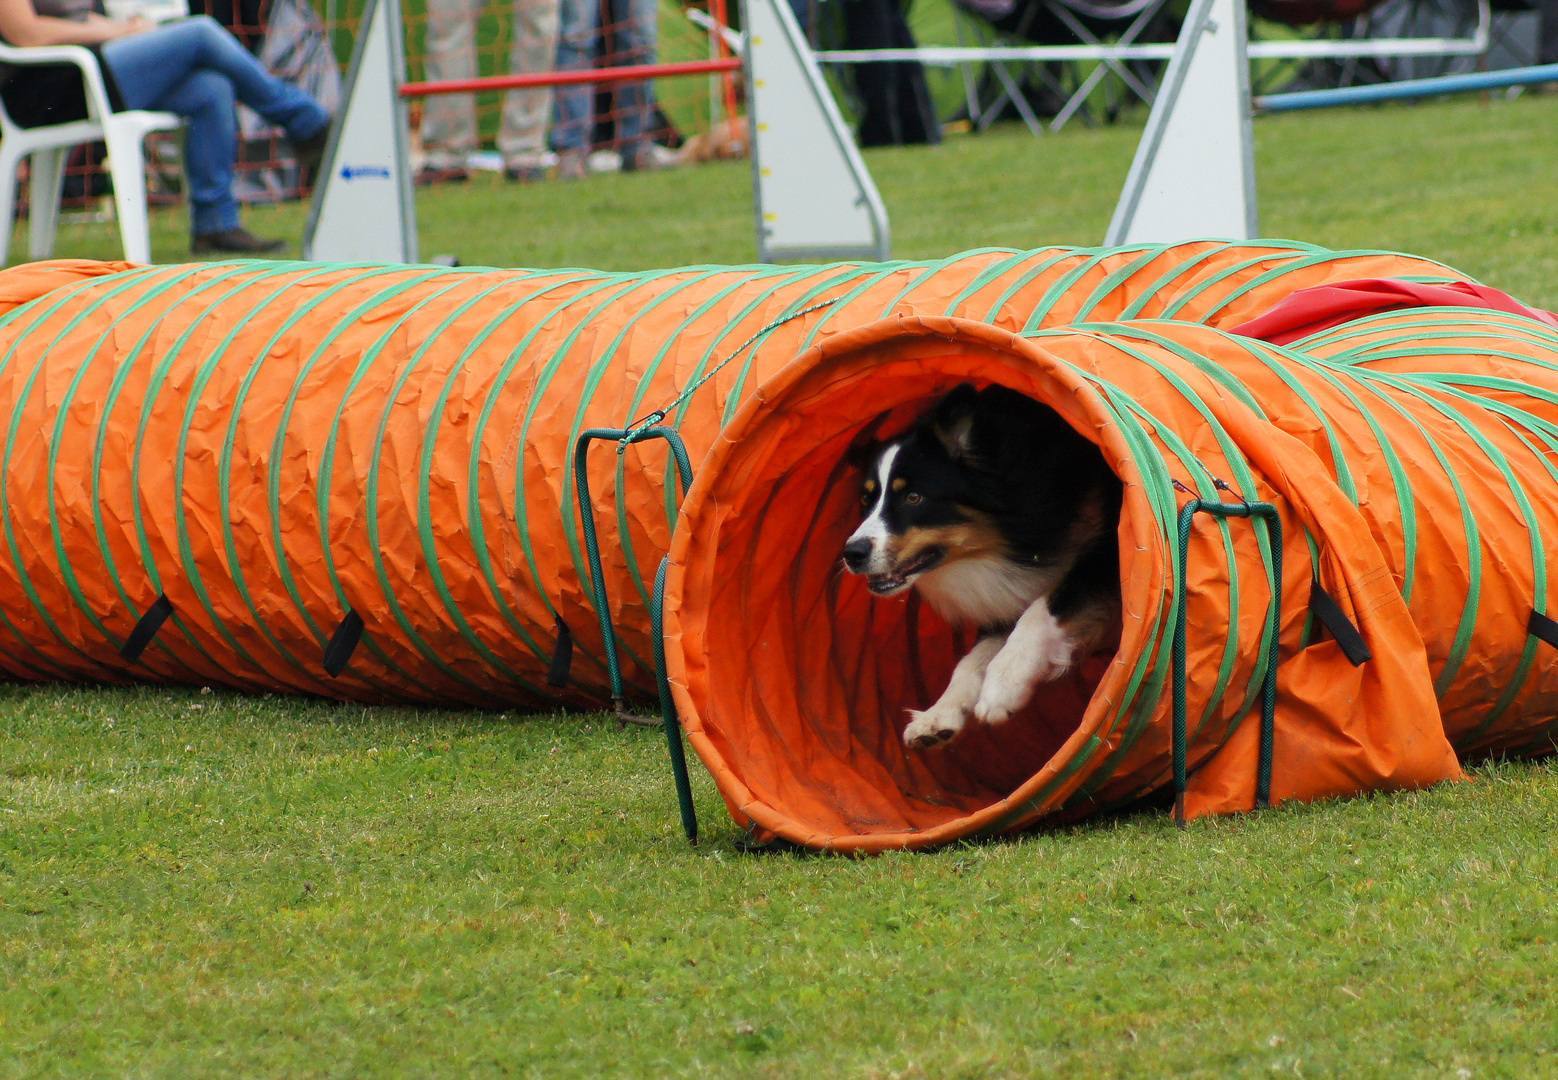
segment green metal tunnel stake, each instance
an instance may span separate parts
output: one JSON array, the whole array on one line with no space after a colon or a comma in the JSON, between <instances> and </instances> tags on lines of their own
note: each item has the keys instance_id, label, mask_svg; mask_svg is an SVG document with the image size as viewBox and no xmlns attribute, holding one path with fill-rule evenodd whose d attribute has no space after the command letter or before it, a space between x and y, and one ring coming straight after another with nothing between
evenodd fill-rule
<instances>
[{"instance_id":1,"label":"green metal tunnel stake","mask_svg":"<svg viewBox=\"0 0 1558 1080\"><path fill-rule=\"evenodd\" d=\"M698 843L698 827L691 789L680 722L671 693L666 667L663 627L663 599L669 556L664 556L657 571L651 617L655 648L656 677L668 750L677 792L679 811L685 834L692 844Z\"/></svg>"},{"instance_id":2,"label":"green metal tunnel stake","mask_svg":"<svg viewBox=\"0 0 1558 1080\"><path fill-rule=\"evenodd\" d=\"M574 462L577 499L588 562L592 596L600 626L616 718L619 722L651 725L655 722L628 712L625 705L616 635L612 622L588 482L587 460L590 443L597 440L615 440L619 456L624 453L628 445L656 438L666 440L673 458L683 499L692 481L692 468L686 446L674 429L660 426L636 426L628 429L600 428L586 430L577 439ZM697 844L698 830L681 730L666 673L663 631L663 598L668 558L663 556L656 575L651 614L656 679L662 717L684 831L691 843Z\"/></svg>"},{"instance_id":3,"label":"green metal tunnel stake","mask_svg":"<svg viewBox=\"0 0 1558 1080\"><path fill-rule=\"evenodd\" d=\"M659 425L668 415L744 352L779 326L838 303L840 296L801 308L767 324L678 394L669 405L651 412L627 428L598 428L586 430L577 439L574 460L576 495L587 554L592 598L601 630L615 714L620 724L633 723L651 727L656 721L630 713L625 707L617 640L612 622L588 482L587 463L589 444L597 440L615 440L619 457L631 444L659 437L667 442L673 457L682 499L686 497L693 476L690 457L681 436L672 428ZM690 842L696 844L698 832L682 735L666 672L663 627L663 600L668 557L659 564L650 608L656 681L668 746L683 827Z\"/></svg>"},{"instance_id":4,"label":"green metal tunnel stake","mask_svg":"<svg viewBox=\"0 0 1558 1080\"><path fill-rule=\"evenodd\" d=\"M1187 650L1187 561L1190 534L1195 514L1204 512L1220 517L1260 518L1266 524L1272 555L1272 572L1268 652L1264 672L1255 799L1257 808L1269 807L1274 746L1274 730L1282 593L1282 523L1275 504L1260 502L1221 502L1196 498L1183 505L1178 518L1178 585L1172 647L1173 710L1172 725L1172 760L1174 791L1174 817L1177 827L1185 828L1185 797L1187 786L1186 654ZM1215 488L1238 495L1225 481L1213 479ZM1193 494L1188 487L1175 480L1175 488Z\"/></svg>"}]
</instances>

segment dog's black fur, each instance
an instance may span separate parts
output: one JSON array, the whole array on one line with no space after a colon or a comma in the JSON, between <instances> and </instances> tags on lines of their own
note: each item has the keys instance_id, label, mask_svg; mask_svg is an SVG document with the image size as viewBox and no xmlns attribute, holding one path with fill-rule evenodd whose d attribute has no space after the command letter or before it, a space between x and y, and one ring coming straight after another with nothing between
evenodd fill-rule
<instances>
[{"instance_id":1,"label":"dog's black fur","mask_svg":"<svg viewBox=\"0 0 1558 1080\"><path fill-rule=\"evenodd\" d=\"M891 596L913 586L949 620L977 624L991 641L976 666L981 680L996 648L1022 651L1038 642L1047 659L1024 668L1024 658L996 656L990 677L1004 679L1006 686L1055 678L1081 654L1094 650L1118 632L1120 586L1117 532L1124 488L1095 445L1072 429L1054 410L1010 389L962 384L946 396L908 434L871 449L863 483L864 522L843 549L846 568L866 576L872 593ZM997 689L964 709L987 720L1005 719L1010 711L985 701L996 696L1008 703L1031 695L1031 685L1020 691ZM961 723L937 725L936 738L905 734L913 746L935 745L955 735ZM1030 607L1043 603L1052 619L1028 619L1029 629L1011 632ZM939 706L951 709L963 697L956 676Z\"/></svg>"},{"instance_id":2,"label":"dog's black fur","mask_svg":"<svg viewBox=\"0 0 1558 1080\"><path fill-rule=\"evenodd\" d=\"M918 441L927 471L952 469L943 499L951 498L990 515L1014 562L1053 568L1069 562L1070 570L1049 597L1050 610L1060 621L1087 601L1119 593L1118 549L1115 535L1122 501L1122 486L1096 445L1077 433L1053 410L999 384L979 391L964 383L942 400L926 425L942 453L937 456L920 429ZM1080 517L1096 508L1102 527L1075 552L1074 529ZM950 450L944 435L971 421L967 452Z\"/></svg>"},{"instance_id":3,"label":"dog's black fur","mask_svg":"<svg viewBox=\"0 0 1558 1080\"><path fill-rule=\"evenodd\" d=\"M1061 619L1088 601L1119 593L1118 551L1115 538L1123 487L1094 444L1076 432L1052 409L998 384L979 390L965 382L950 393L906 435L893 442L901 448L893 464L891 479L906 481L901 491L888 490L883 515L889 532L896 535L968 523L984 517L999 534L1006 559L1025 567L1056 568L1069 564L1069 570L1049 596L1050 611ZM1100 527L1077 548L1076 525L1084 514L1097 514ZM873 467L887 447L877 445L868 456L867 484L874 484ZM852 571L863 562L846 548L846 563ZM988 630L1015 620L1017 614L982 626ZM862 502L869 511L877 492L865 493ZM918 503L906 503L905 495L920 495Z\"/></svg>"}]
</instances>

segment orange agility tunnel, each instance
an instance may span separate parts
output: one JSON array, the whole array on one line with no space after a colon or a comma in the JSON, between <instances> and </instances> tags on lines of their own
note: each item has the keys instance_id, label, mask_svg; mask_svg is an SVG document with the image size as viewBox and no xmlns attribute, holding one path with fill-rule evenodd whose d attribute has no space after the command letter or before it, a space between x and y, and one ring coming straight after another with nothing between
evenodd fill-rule
<instances>
[{"instance_id":1,"label":"orange agility tunnel","mask_svg":"<svg viewBox=\"0 0 1558 1080\"><path fill-rule=\"evenodd\" d=\"M1295 288L1385 273L1448 281L1455 273L1435 263L1376 252L1336 253L1293 243L1202 243L1153 248L976 252L937 262L854 266L717 268L631 273L245 262L172 266L53 262L0 271L0 412L7 420L0 484L6 547L0 558L0 666L13 678L162 681L314 693L349 699L490 705L601 704L606 698L600 630L589 596L568 464L575 437L590 427L627 425L713 375L668 415L698 462L741 402L815 344L891 314L951 314L1015 331L1089 318L1150 317L1243 322ZM663 450L636 446L595 456L594 513L603 531L605 573L631 688L653 694L648 584L676 521ZM548 684L563 635L577 645L566 688Z\"/></svg>"},{"instance_id":2,"label":"orange agility tunnel","mask_svg":"<svg viewBox=\"0 0 1558 1080\"><path fill-rule=\"evenodd\" d=\"M1558 712L1558 592L1545 557L1558 533L1558 322L1468 306L1392 309L1301 336L1288 348L1194 323L1140 320L1018 333L950 316L897 316L830 339L763 385L719 436L682 511L665 598L670 677L684 725L735 817L759 837L849 852L928 847L1123 805L1169 789L1172 778L1172 635L1182 602L1186 635L1187 814L1248 810L1257 802L1259 696L1268 668L1275 560L1273 532L1253 518L1195 516L1182 564L1176 541L1178 516L1189 501L1271 503L1281 520L1281 594L1270 798L1272 802L1419 786L1457 777L1466 754L1548 751ZM972 640L913 599L878 600L836 561L858 518L859 474L840 463L860 432L895 433L963 381L1008 386L1051 406L1099 446L1126 486L1119 540L1125 625L1119 651L1042 688L1024 715L1000 726L972 725L943 750L907 750L901 740L906 711L933 703Z\"/></svg>"},{"instance_id":3,"label":"orange agility tunnel","mask_svg":"<svg viewBox=\"0 0 1558 1080\"><path fill-rule=\"evenodd\" d=\"M1173 628L1183 613L1188 814L1253 807L1262 777L1261 695L1276 644L1272 801L1414 786L1457 776L1465 754L1542 749L1558 707L1545 537L1558 536L1558 330L1541 316L1430 261L1380 252L1329 252L1299 244L1202 242L1163 247L975 252L938 262L617 273L245 262L163 267L57 262L0 272L0 411L7 423L1 474L0 665L12 678L182 682L370 700L502 706L602 705L609 693L570 469L580 433L658 417L685 441L697 479L679 506L664 450L644 443L597 451L589 467L605 580L631 691L654 693L653 570L669 548L664 617L667 668L684 727L735 817L755 835L840 851L927 847L1124 804L1170 789L1174 772ZM845 449L861 433L892 434L961 382L1002 383L1048 404L1099 445L1127 488L1119 535L1126 620L1119 650L1044 688L1026 714L1000 727L972 727L946 749L908 752L900 741L906 710L932 703L972 638L913 601L873 599L836 564L859 504ZM1191 501L1269 504L1277 522L1201 513L1178 554L1179 515Z\"/></svg>"}]
</instances>

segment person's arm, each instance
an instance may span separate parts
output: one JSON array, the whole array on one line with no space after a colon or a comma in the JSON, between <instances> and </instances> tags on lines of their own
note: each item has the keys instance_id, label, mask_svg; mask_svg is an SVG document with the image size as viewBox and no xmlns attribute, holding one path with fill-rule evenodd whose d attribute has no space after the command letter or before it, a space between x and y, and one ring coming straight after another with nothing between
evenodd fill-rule
<instances>
[{"instance_id":1,"label":"person's arm","mask_svg":"<svg viewBox=\"0 0 1558 1080\"><path fill-rule=\"evenodd\" d=\"M99 16L80 22L38 15L31 0L0 0L0 37L13 46L27 47L74 44L83 45L98 44L151 28L151 24L141 19L119 22Z\"/></svg>"}]
</instances>

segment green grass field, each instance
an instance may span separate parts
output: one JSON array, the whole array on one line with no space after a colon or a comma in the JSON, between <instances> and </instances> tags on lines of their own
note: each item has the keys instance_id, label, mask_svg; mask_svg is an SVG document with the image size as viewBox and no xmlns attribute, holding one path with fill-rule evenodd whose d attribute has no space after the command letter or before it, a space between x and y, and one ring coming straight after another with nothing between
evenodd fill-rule
<instances>
[{"instance_id":1,"label":"green grass field","mask_svg":"<svg viewBox=\"0 0 1558 1080\"><path fill-rule=\"evenodd\" d=\"M1146 811L940 853L859 860L743 851L707 776L695 776L705 843L692 849L681 839L661 734L588 717L382 709L214 692L0 686L0 1077L787 1077L929 1080L996 1077L1558 1077L1557 766L1486 762L1469 784L1194 823L1184 831ZM1398 248L1442 259L1536 304L1558 307L1558 97L1282 117L1256 124L1265 231L1337 247ZM495 265L642 267L752 259L746 164L519 188L484 181L421 196L422 250ZM976 247L1098 242L1138 134L1123 127L1034 140L1021 130L867 155L893 217L896 255L924 259ZM97 225L66 230L60 254L114 257L112 232ZM298 235L302 210L291 206L250 214L253 229ZM158 214L156 252L171 261L184 253L180 215Z\"/></svg>"},{"instance_id":2,"label":"green grass field","mask_svg":"<svg viewBox=\"0 0 1558 1080\"><path fill-rule=\"evenodd\" d=\"M1452 103L1267 117L1255 124L1262 227L1266 235L1300 239L1336 248L1384 248L1433 256L1534 303L1558 307L1558 202L1553 198L1558 151L1558 96L1488 103L1464 98ZM661 173L594 177L578 185L510 185L482 173L471 184L418 192L422 257L453 252L469 265L637 269L708 263L747 263L755 258L749 163L736 162ZM973 248L1100 244L1141 130L1132 124L1093 130L1076 125L1039 141L1017 125L979 136L951 136L941 147L874 150L865 154L890 213L896 257L925 260ZM117 258L117 233L112 225L62 225L58 255ZM188 259L186 215L176 208L154 213L153 249L160 262ZM291 204L252 210L245 221L254 232L300 238L305 209ZM25 229L17 227L12 258L25 257Z\"/></svg>"}]
</instances>

